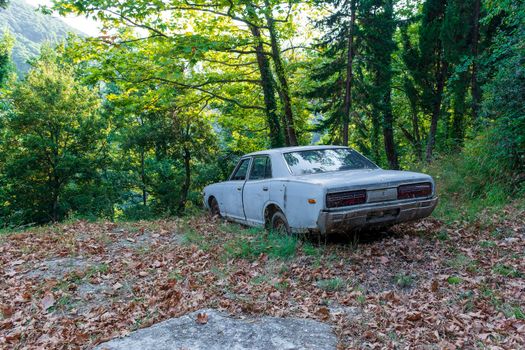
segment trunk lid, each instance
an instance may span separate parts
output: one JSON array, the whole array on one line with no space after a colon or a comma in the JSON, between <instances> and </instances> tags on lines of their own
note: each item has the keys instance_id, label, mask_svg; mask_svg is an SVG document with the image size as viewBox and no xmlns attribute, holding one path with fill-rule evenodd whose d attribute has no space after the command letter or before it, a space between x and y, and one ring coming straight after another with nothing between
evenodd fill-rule
<instances>
[{"instance_id":1,"label":"trunk lid","mask_svg":"<svg viewBox=\"0 0 525 350\"><path fill-rule=\"evenodd\" d=\"M352 170L297 176L296 179L306 182L318 184L324 187L326 192L329 193L367 189L367 202L376 202L397 199L397 186L404 184L423 182L433 182L432 178L428 175L420 173L405 171L400 171L377 169L362 169L358 170Z\"/></svg>"}]
</instances>

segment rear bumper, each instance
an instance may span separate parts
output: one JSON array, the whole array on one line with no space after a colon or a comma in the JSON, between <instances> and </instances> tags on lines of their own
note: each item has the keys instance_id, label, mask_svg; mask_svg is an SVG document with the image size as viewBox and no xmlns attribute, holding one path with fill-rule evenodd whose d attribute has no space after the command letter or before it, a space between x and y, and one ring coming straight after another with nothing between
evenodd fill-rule
<instances>
[{"instance_id":1,"label":"rear bumper","mask_svg":"<svg viewBox=\"0 0 525 350\"><path fill-rule=\"evenodd\" d=\"M342 232L366 227L383 226L420 219L429 216L435 208L438 202L438 196L433 198L421 199L408 201L384 202L366 205L351 209L325 210L321 211L317 222L319 231L323 234L327 234L337 232Z\"/></svg>"}]
</instances>

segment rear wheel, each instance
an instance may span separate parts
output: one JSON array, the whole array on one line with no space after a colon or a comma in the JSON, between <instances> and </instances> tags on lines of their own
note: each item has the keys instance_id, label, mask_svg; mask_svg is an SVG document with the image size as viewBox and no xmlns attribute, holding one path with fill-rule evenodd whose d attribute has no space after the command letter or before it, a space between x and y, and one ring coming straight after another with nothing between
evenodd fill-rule
<instances>
[{"instance_id":1,"label":"rear wheel","mask_svg":"<svg viewBox=\"0 0 525 350\"><path fill-rule=\"evenodd\" d=\"M210 213L213 217L218 216L216 217L221 217L219 205L216 199L217 198L212 197L212 198L210 201Z\"/></svg>"},{"instance_id":2,"label":"rear wheel","mask_svg":"<svg viewBox=\"0 0 525 350\"><path fill-rule=\"evenodd\" d=\"M270 223L270 228L274 231L283 234L290 234L291 232L286 218L284 214L280 211L277 211L272 215Z\"/></svg>"}]
</instances>

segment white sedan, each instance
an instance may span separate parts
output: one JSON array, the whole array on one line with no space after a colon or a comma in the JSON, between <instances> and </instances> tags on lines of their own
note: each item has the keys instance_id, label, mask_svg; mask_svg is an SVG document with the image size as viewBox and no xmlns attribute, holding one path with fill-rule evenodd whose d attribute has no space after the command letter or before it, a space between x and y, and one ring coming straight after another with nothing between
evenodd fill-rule
<instances>
[{"instance_id":1,"label":"white sedan","mask_svg":"<svg viewBox=\"0 0 525 350\"><path fill-rule=\"evenodd\" d=\"M429 216L437 205L437 199L434 180L427 174L404 171L383 170L358 152L350 148L337 146L306 146L274 149L251 153L242 157L227 181L208 185L204 190L204 203L211 213L250 226L264 226L271 229L292 233L318 233L325 234L369 227L385 226L423 218Z\"/></svg>"}]
</instances>

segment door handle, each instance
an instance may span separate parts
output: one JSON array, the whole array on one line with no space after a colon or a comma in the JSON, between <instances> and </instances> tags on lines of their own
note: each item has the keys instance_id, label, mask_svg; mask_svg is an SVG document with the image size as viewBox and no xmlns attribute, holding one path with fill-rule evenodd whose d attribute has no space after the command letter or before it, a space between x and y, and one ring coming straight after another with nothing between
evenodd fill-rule
<instances>
[{"instance_id":1,"label":"door handle","mask_svg":"<svg viewBox=\"0 0 525 350\"><path fill-rule=\"evenodd\" d=\"M266 186L261 189L264 191L268 191L268 186L267 188Z\"/></svg>"},{"instance_id":2,"label":"door handle","mask_svg":"<svg viewBox=\"0 0 525 350\"><path fill-rule=\"evenodd\" d=\"M237 187L237 191L241 191L241 187Z\"/></svg>"}]
</instances>

